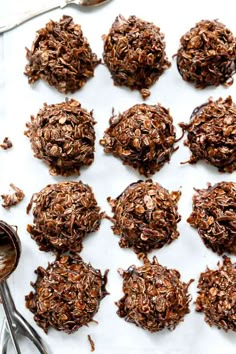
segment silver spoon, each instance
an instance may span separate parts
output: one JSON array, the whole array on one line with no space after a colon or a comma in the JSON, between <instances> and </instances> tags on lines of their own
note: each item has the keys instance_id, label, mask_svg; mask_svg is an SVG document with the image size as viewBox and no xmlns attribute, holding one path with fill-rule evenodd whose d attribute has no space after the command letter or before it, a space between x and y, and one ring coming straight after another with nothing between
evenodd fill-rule
<instances>
[{"instance_id":1,"label":"silver spoon","mask_svg":"<svg viewBox=\"0 0 236 354\"><path fill-rule=\"evenodd\" d=\"M0 225L0 294L7 324L10 336L16 353L20 353L20 351L14 332L13 324L11 320L11 314L7 303L7 299L5 291L5 282L8 277L14 270L17 266L21 249L20 242L18 238L17 233L11 228L9 229L7 224L1 220Z\"/></svg>"},{"instance_id":2,"label":"silver spoon","mask_svg":"<svg viewBox=\"0 0 236 354\"><path fill-rule=\"evenodd\" d=\"M41 354L48 354L38 334L16 309L9 289L6 280L15 269L18 263L21 251L21 245L16 231L9 225L0 219L0 294L5 315L5 320L2 329L0 344L1 353L6 354L9 341L11 339L16 354L21 354L21 352L17 339L18 334L28 337L35 345Z\"/></svg>"},{"instance_id":3,"label":"silver spoon","mask_svg":"<svg viewBox=\"0 0 236 354\"><path fill-rule=\"evenodd\" d=\"M57 4L52 4L44 7L40 9L31 11L28 11L22 14L16 21L17 22L9 22L4 25L0 25L0 33L2 33L8 31L29 20L39 15L49 11L61 7L59 8L63 8L68 5L73 4L78 5L82 7L92 7L96 6L101 5L111 0L58 0Z\"/></svg>"}]
</instances>

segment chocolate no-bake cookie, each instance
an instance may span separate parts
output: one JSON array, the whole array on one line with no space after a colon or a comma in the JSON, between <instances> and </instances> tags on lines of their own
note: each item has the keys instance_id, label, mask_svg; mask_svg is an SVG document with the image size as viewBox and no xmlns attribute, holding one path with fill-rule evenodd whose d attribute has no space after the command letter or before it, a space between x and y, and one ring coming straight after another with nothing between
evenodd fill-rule
<instances>
[{"instance_id":1,"label":"chocolate no-bake cookie","mask_svg":"<svg viewBox=\"0 0 236 354\"><path fill-rule=\"evenodd\" d=\"M128 165L138 170L139 173L148 177L161 169L164 164L170 160L171 155L175 150L174 145L176 138L175 129L173 125L173 120L168 110L159 104L155 105L137 104L117 116L112 116L110 120L110 126L105 132L103 139L100 140L100 144L103 146L106 153L111 153L122 160L125 165Z\"/></svg>"},{"instance_id":2,"label":"chocolate no-bake cookie","mask_svg":"<svg viewBox=\"0 0 236 354\"><path fill-rule=\"evenodd\" d=\"M69 181L48 185L39 192L33 195L28 211L33 203L33 225L28 225L27 229L31 236L39 246L40 250L47 251L52 251L56 253L60 253L68 251L75 252L81 251L82 247L82 242L85 236L90 233L98 230L103 215L100 211L100 207L98 206L91 187L81 182L75 182Z\"/></svg>"},{"instance_id":3,"label":"chocolate no-bake cookie","mask_svg":"<svg viewBox=\"0 0 236 354\"><path fill-rule=\"evenodd\" d=\"M180 273L174 269L169 269L159 264L155 256L152 262L146 261L144 265L139 267L133 266L129 267L127 271L120 270L120 273L123 278L123 289L124 295L117 303L118 309L117 314L128 322L130 322L142 328L151 332L155 332L165 329L173 330L183 320L185 315L190 312L189 307L190 297L188 293L188 288L191 281L187 284L180 281Z\"/></svg>"},{"instance_id":4,"label":"chocolate no-bake cookie","mask_svg":"<svg viewBox=\"0 0 236 354\"><path fill-rule=\"evenodd\" d=\"M63 93L72 93L84 86L88 79L94 76L94 70L99 62L95 53L93 53L87 40L84 36L80 24L74 24L72 17L64 15L59 22L50 20L45 27L37 31L37 35L32 45L31 50L27 49L27 55L28 63L25 69L25 74L28 78L30 85L39 79L45 80L49 85L53 86L59 91Z\"/></svg>"},{"instance_id":5,"label":"chocolate no-bake cookie","mask_svg":"<svg viewBox=\"0 0 236 354\"><path fill-rule=\"evenodd\" d=\"M207 86L218 86L221 84L228 86L234 82L232 77L236 70L235 62L236 58L236 40L232 32L223 24L216 20L211 21L207 20L203 20L199 22L184 35L180 38L180 47L177 54L177 65L179 72L184 80L194 83L196 87L203 88Z\"/></svg>"},{"instance_id":6,"label":"chocolate no-bake cookie","mask_svg":"<svg viewBox=\"0 0 236 354\"><path fill-rule=\"evenodd\" d=\"M107 272L103 276L100 270L94 268L89 264L84 263L79 256L74 254L69 256L61 256L55 261L49 264L47 268L39 267L36 269L37 279L33 285L34 291L31 291L26 297L26 306L34 315L34 319L39 326L47 333L48 329L51 327L57 330L69 333L75 332L80 327L86 325L92 321L99 308L100 302L107 293L105 288L107 280L106 276Z\"/></svg>"},{"instance_id":7,"label":"chocolate no-bake cookie","mask_svg":"<svg viewBox=\"0 0 236 354\"><path fill-rule=\"evenodd\" d=\"M127 19L120 15L116 19L111 28L108 34L103 36L104 42L104 50L103 55L104 61L110 72L115 85L123 86L127 86L133 89L138 89L144 98L148 97L150 93L147 89L157 81L162 73L171 65L166 56L165 49L164 35L160 32L160 28L152 23L145 21L134 16L131 16Z\"/></svg>"},{"instance_id":8,"label":"chocolate no-bake cookie","mask_svg":"<svg viewBox=\"0 0 236 354\"><path fill-rule=\"evenodd\" d=\"M205 321L211 326L215 326L226 331L231 330L236 332L236 308L235 304L236 298L236 264L231 262L230 258L224 257L222 266L218 262L218 269L214 270L208 269L203 273L201 273L198 284L198 296L196 300L196 310L199 312L203 312L205 316Z\"/></svg>"},{"instance_id":9,"label":"chocolate no-bake cookie","mask_svg":"<svg viewBox=\"0 0 236 354\"><path fill-rule=\"evenodd\" d=\"M72 99L65 102L49 105L45 104L35 117L31 115L31 121L26 124L28 130L24 133L29 137L34 156L44 161L49 166L49 170L52 175L61 175L66 176L74 174L80 175L80 167L91 165L94 159L95 132L94 127L95 122L92 113L83 108L78 101Z\"/></svg>"},{"instance_id":10,"label":"chocolate no-bake cookie","mask_svg":"<svg viewBox=\"0 0 236 354\"><path fill-rule=\"evenodd\" d=\"M181 194L180 191L170 192L158 184L149 179L145 181L139 181L128 186L121 195L115 199L107 198L112 208L113 216L112 220L114 224L112 227L114 234L121 236L119 244L121 248L133 248L136 253L146 253L154 249L158 249L178 238L179 234L177 228L177 224L181 218L178 212L177 204Z\"/></svg>"},{"instance_id":11,"label":"chocolate no-bake cookie","mask_svg":"<svg viewBox=\"0 0 236 354\"><path fill-rule=\"evenodd\" d=\"M230 96L225 99L220 98L215 101L211 99L206 103L194 109L188 124L182 123L180 125L187 134L187 138L184 145L188 146L192 153L189 163L195 163L199 160L203 160L212 165L218 168L219 172L227 172L232 173L236 168L236 105Z\"/></svg>"},{"instance_id":12,"label":"chocolate no-bake cookie","mask_svg":"<svg viewBox=\"0 0 236 354\"><path fill-rule=\"evenodd\" d=\"M193 198L193 211L187 220L191 226L197 228L198 232L206 246L219 254L226 252L231 253L236 255L236 183L232 182L221 182L211 186L210 184L207 189L196 190L197 194Z\"/></svg>"}]
</instances>

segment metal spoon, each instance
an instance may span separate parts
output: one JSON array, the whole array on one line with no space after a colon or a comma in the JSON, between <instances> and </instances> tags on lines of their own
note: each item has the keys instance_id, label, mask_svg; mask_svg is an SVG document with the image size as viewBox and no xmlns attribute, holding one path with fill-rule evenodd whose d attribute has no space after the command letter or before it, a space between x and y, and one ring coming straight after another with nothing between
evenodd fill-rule
<instances>
[{"instance_id":1,"label":"metal spoon","mask_svg":"<svg viewBox=\"0 0 236 354\"><path fill-rule=\"evenodd\" d=\"M23 23L39 15L49 11L61 7L59 8L63 8L68 5L73 4L78 5L82 7L92 7L96 6L101 5L111 0L58 0L57 4L52 4L44 7L40 9L31 11L28 11L22 14L14 23L10 22L9 22L4 25L0 25L0 33L2 33L8 31L13 28L14 28Z\"/></svg>"},{"instance_id":2,"label":"metal spoon","mask_svg":"<svg viewBox=\"0 0 236 354\"><path fill-rule=\"evenodd\" d=\"M20 353L20 350L14 334L13 324L11 320L11 315L9 309L7 305L7 300L5 294L5 289L4 284L6 279L14 270L17 266L21 249L21 245L16 232L11 228L9 229L7 224L1 220L0 227L0 294L5 315L8 326L9 333L16 353Z\"/></svg>"},{"instance_id":3,"label":"metal spoon","mask_svg":"<svg viewBox=\"0 0 236 354\"><path fill-rule=\"evenodd\" d=\"M16 231L9 225L3 221L0 220L0 294L5 315L5 319L2 330L0 343L1 353L7 353L7 348L9 340L11 338L14 349L17 354L22 354L17 341L17 335L18 333L27 337L31 340L42 354L48 354L38 334L32 327L20 314L16 309L8 287L6 280L15 269L18 263L21 251L21 245Z\"/></svg>"}]
</instances>

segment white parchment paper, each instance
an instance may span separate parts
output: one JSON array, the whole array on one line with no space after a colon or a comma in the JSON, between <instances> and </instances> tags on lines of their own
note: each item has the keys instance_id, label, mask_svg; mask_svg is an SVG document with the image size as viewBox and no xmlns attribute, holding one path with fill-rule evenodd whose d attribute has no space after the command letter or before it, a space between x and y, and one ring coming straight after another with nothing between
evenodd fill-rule
<instances>
[{"instance_id":1,"label":"white parchment paper","mask_svg":"<svg viewBox=\"0 0 236 354\"><path fill-rule=\"evenodd\" d=\"M40 265L46 267L48 262L54 259L53 255L39 251L37 246L26 231L26 225L32 222L32 214L26 215L25 209L33 193L39 191L48 184L64 180L64 178L50 176L47 167L33 156L28 139L24 135L25 125L31 114L35 115L44 103L58 103L64 101L65 96L43 82L30 86L23 72L26 64L25 47L30 47L35 37L35 31L44 26L49 19L58 20L64 14L72 15L75 22L81 24L84 34L88 39L93 50L101 58L103 49L102 34L107 33L116 16L120 14L125 16L134 15L157 24L165 35L168 56L173 64L151 89L152 94L145 103L154 104L158 102L170 109L179 136L181 132L177 125L181 121L188 122L193 109L207 100L210 96L214 98L232 96L236 102L235 84L227 89L222 87L197 90L191 85L183 81L177 71L175 60L171 57L177 52L180 37L202 19L218 19L226 25L236 34L236 25L234 13L234 1L202 1L190 2L186 0L172 1L140 0L113 0L105 6L90 10L86 10L73 6L52 11L0 36L0 142L7 136L12 140L14 147L7 151L0 150L0 194L10 191L9 184L13 183L24 190L26 197L18 206L7 211L0 207L0 218L13 225L17 225L22 245L22 253L18 267L8 280L17 308L37 330L50 349L50 354L90 354L90 347L87 337L89 333L96 344L96 354L230 354L236 353L236 334L223 332L215 328L210 328L204 321L204 316L195 312L194 303L196 296L196 286L199 275L207 266L214 268L221 258L204 246L196 231L187 224L186 219L191 212L193 188L205 188L208 182L235 181L235 174L223 174L201 162L196 165L181 165L180 161L186 161L189 157L189 150L180 142L178 151L174 153L170 162L154 175L153 179L169 189L183 191L178 210L183 217L179 225L180 237L170 245L150 254L150 258L155 254L161 264L178 269L181 273L184 281L194 278L195 282L189 287L193 300L191 304L191 312L173 332L165 331L154 334L150 334L118 317L114 302L122 296L122 280L117 272L118 268L126 268L132 264L140 264L135 254L130 250L121 249L118 245L119 238L113 235L108 220L103 221L99 231L89 236L84 242L84 248L81 254L84 260L103 270L110 268L108 290L110 294L101 303L100 309L95 318L99 323L82 328L71 336L51 329L47 336L35 323L32 315L24 306L24 296L31 291L30 282L35 280L34 270ZM91 185L101 208L110 214L110 209L106 200L108 196L116 197L131 183L140 179L138 173L123 165L118 159L104 154L98 142L107 126L113 107L116 112L121 112L135 104L143 102L139 93L125 88L115 87L105 66L101 65L95 69L95 77L90 80L83 89L68 97L72 97L80 101L85 108L93 110L96 121L96 151L94 163L88 168L81 171L81 176L68 178L72 180L80 180ZM12 16L49 2L42 1L16 0L0 0L0 25L11 14ZM23 354L38 352L23 340Z\"/></svg>"}]
</instances>

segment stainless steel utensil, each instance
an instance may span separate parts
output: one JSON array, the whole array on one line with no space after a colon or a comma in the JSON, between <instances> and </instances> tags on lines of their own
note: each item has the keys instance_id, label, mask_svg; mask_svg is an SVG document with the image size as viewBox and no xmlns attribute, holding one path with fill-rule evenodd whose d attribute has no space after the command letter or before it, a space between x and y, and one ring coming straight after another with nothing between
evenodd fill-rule
<instances>
[{"instance_id":1,"label":"stainless steel utensil","mask_svg":"<svg viewBox=\"0 0 236 354\"><path fill-rule=\"evenodd\" d=\"M41 354L47 354L47 352L40 337L34 329L23 317L16 309L9 289L6 280L15 269L18 263L21 251L21 245L16 231L9 225L3 221L0 221L0 294L5 315L0 340L0 346L1 354L7 354L7 350L10 338L11 339L14 349L17 354L22 354L17 339L18 334L26 337L31 340Z\"/></svg>"},{"instance_id":2,"label":"stainless steel utensil","mask_svg":"<svg viewBox=\"0 0 236 354\"><path fill-rule=\"evenodd\" d=\"M2 25L0 23L0 33L2 33L8 31L29 20L39 15L59 7L62 8L66 7L68 5L73 4L78 5L82 7L92 7L96 6L101 5L111 0L58 0L57 4L52 4L44 7L40 9L31 11L28 11L22 14L16 21L17 22L6 21L6 24Z\"/></svg>"}]
</instances>

